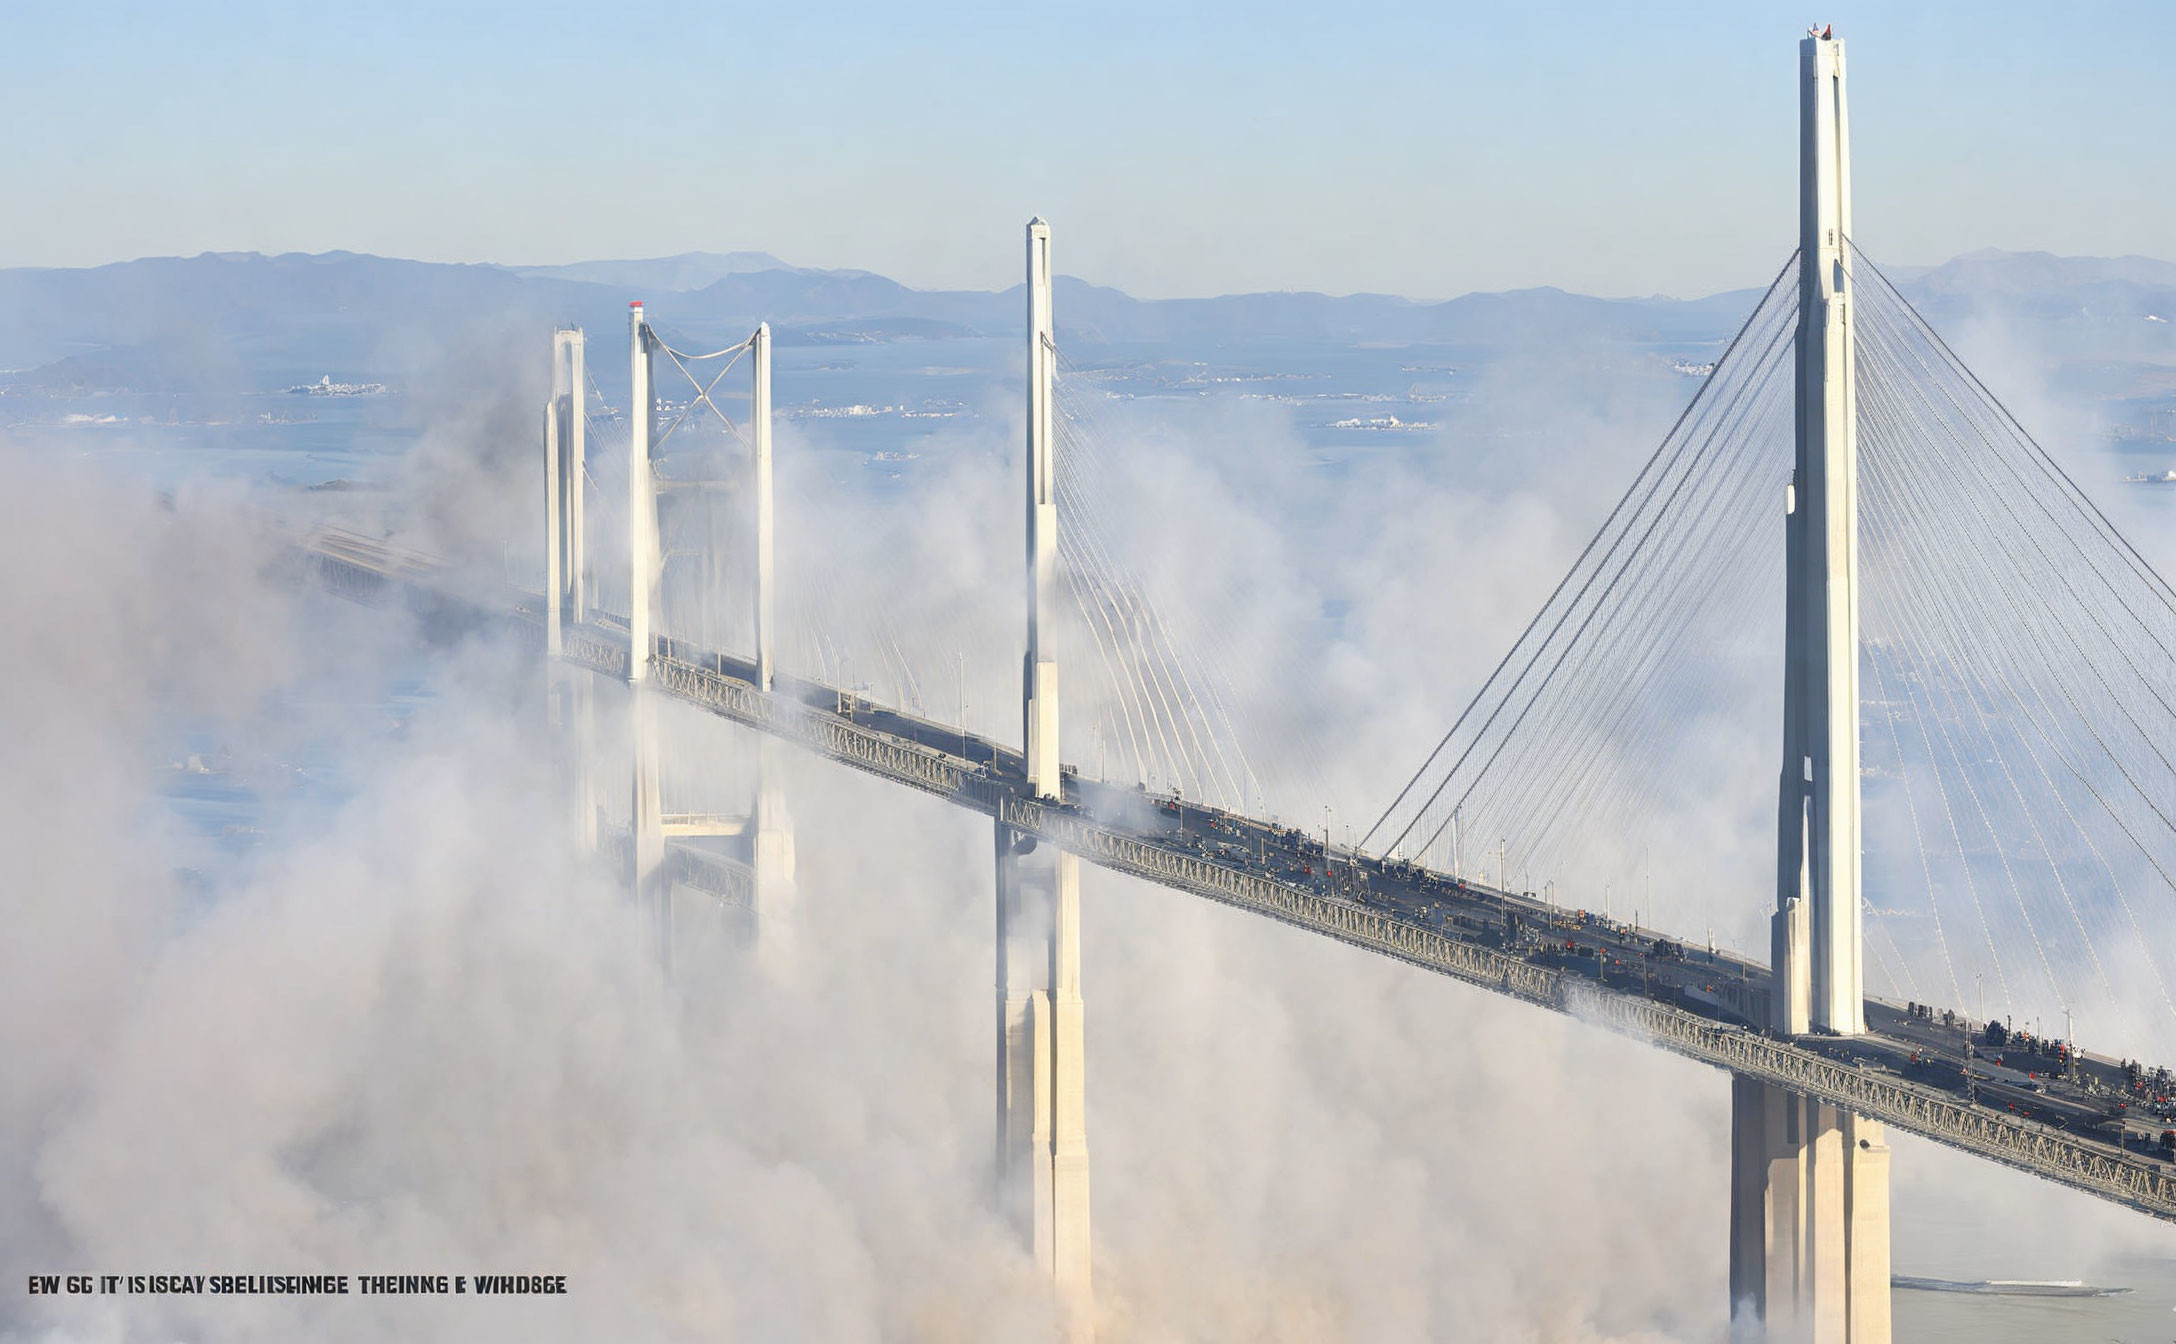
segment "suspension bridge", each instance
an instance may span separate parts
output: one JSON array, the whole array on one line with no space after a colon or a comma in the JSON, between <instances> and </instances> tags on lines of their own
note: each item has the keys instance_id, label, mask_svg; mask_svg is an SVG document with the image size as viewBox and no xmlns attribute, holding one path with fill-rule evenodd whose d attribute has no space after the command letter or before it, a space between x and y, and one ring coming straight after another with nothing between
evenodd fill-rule
<instances>
[{"instance_id":1,"label":"suspension bridge","mask_svg":"<svg viewBox=\"0 0 2176 1344\"><path fill-rule=\"evenodd\" d=\"M928 716L920 687L943 670L916 663L884 610L802 613L803 646L782 663L773 560L770 328L720 350L681 349L633 304L626 409L611 413L587 372L583 332L558 331L543 427L547 578L542 593L458 591L434 563L349 534L321 533L310 552L326 582L358 598L403 591L437 611L542 634L551 722L570 760L569 825L624 870L664 965L709 938L752 939L761 964L793 898L793 836L771 751L787 744L990 817L994 826L996 1198L1085 1331L1091 1291L1079 861L1257 913L1725 1069L1732 1078L1731 1308L1780 1338L1872 1344L1889 1339L1888 1126L2176 1222L2169 1075L1989 1019L1983 1001L2140 1014L2139 1036L2169 1039L2176 868L2176 594L1853 241L1843 43L1819 33L1802 42L1800 242L1599 531L1472 699L1355 845L1268 816L1260 761L1203 633L1161 613L1114 535L1103 404L1057 343L1048 226L1027 226L1026 637L1017 743ZM1773 912L1767 961L1553 898L1605 890L1632 837L1714 788L1699 743L1708 718L1745 703L1782 720L1773 890L1744 894ZM704 761L676 761L657 716L675 702L756 730L755 790L744 812L695 797ZM870 697L839 650L847 624L902 691L895 704ZM1090 735L1102 764L1087 773L1061 758L1060 703L1073 752ZM605 695L624 698L625 741L601 741ZM1549 874L1544 900L1512 873Z\"/></svg>"}]
</instances>

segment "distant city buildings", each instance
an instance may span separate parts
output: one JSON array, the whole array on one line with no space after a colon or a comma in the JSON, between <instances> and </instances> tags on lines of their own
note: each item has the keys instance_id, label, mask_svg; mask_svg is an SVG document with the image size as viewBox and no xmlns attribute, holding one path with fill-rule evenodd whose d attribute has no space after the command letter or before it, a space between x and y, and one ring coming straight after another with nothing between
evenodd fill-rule
<instances>
[{"instance_id":1,"label":"distant city buildings","mask_svg":"<svg viewBox=\"0 0 2176 1344\"><path fill-rule=\"evenodd\" d=\"M299 395L337 397L382 396L388 393L388 387L381 383L334 383L328 374L323 376L317 383L293 386L285 389L286 394Z\"/></svg>"}]
</instances>

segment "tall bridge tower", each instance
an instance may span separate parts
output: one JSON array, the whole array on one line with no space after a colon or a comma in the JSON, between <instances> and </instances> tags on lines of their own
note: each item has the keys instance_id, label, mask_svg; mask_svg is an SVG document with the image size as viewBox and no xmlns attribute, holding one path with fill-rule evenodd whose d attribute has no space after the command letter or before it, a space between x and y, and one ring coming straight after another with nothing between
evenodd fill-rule
<instances>
[{"instance_id":1,"label":"tall bridge tower","mask_svg":"<svg viewBox=\"0 0 2176 1344\"><path fill-rule=\"evenodd\" d=\"M672 966L676 927L693 918L706 928L713 923L715 893L678 887L667 862L667 837L732 839L732 862L747 872L748 929L762 965L777 973L790 961L788 912L793 902L795 854L791 820L779 787L776 743L767 736L756 743L757 781L747 817L664 813L661 794L657 696L650 661L659 630L664 565L656 458L659 443L654 382L656 352L663 350L677 362L684 356L661 340L638 301L630 304L629 485L629 663L632 800L628 859L631 889L660 965ZM756 552L750 574L756 637L754 677L759 690L769 693L775 686L774 521L771 402L772 333L763 322L746 343L752 376L749 432ZM573 507L574 566L579 574L579 505L566 502L581 492L580 431L574 431L575 462L566 467L561 418L547 417L547 480L553 499L546 545L554 568L549 583L559 589L564 520ZM548 603L547 644L554 656L560 652L563 626L584 620L580 585L563 621L558 603ZM571 332L572 348L573 420L580 423L580 332ZM696 385L697 401L708 403L709 385ZM594 804L588 804L588 835L594 837Z\"/></svg>"},{"instance_id":2,"label":"tall bridge tower","mask_svg":"<svg viewBox=\"0 0 2176 1344\"><path fill-rule=\"evenodd\" d=\"M1850 176L1843 43L1809 36L1802 46L1800 313L1797 338L1796 449L1787 531L1785 714L1778 839L1777 968L1789 967L1781 1021L1794 1034L1813 1028L1847 1035L1865 1032L1862 944L1859 742L1859 622L1857 536L1856 342L1852 328Z\"/></svg>"},{"instance_id":3,"label":"tall bridge tower","mask_svg":"<svg viewBox=\"0 0 2176 1344\"><path fill-rule=\"evenodd\" d=\"M1785 695L1778 824L1777 908L1772 927L1773 1029L1785 1034L1864 1034L1860 827L1856 392L1851 253L1849 145L1843 44L1823 31L1801 42L1800 314L1796 342L1796 453L1788 500ZM1887 1344L1890 1339L1888 1151L1880 1124L1741 1076L1733 1080L1731 1284L1734 1312L1759 1316L1769 1340L1809 1344Z\"/></svg>"},{"instance_id":4,"label":"tall bridge tower","mask_svg":"<svg viewBox=\"0 0 2176 1344\"><path fill-rule=\"evenodd\" d=\"M546 621L550 724L567 740L571 802L580 852L593 853L598 841L597 802L594 790L595 710L593 679L561 663L565 630L587 621L595 587L586 549L584 483L587 473L584 333L577 327L554 331L552 394L545 411L545 455L547 495L547 574Z\"/></svg>"},{"instance_id":5,"label":"tall bridge tower","mask_svg":"<svg viewBox=\"0 0 2176 1344\"><path fill-rule=\"evenodd\" d=\"M641 917L648 921L656 957L669 967L671 957L671 890L666 873L655 690L650 684L650 662L655 643L663 563L653 449L655 414L652 337L640 300L630 304L629 478L630 652L627 671L632 758L630 889Z\"/></svg>"},{"instance_id":6,"label":"tall bridge tower","mask_svg":"<svg viewBox=\"0 0 2176 1344\"><path fill-rule=\"evenodd\" d=\"M757 781L748 824L753 875L754 933L759 961L774 973L783 971L791 961L789 910L795 898L795 854L792 824L778 781L781 771L778 740L765 734L757 742ZM750 439L755 516L755 562L752 570L756 684L765 694L775 690L774 504L772 438L772 334L768 322L762 322L750 339L751 375Z\"/></svg>"},{"instance_id":7,"label":"tall bridge tower","mask_svg":"<svg viewBox=\"0 0 2176 1344\"><path fill-rule=\"evenodd\" d=\"M1000 1211L1014 1222L1054 1280L1076 1337L1085 1329L1090 1292L1088 1161L1084 1124L1084 1032L1080 977L1077 858L1012 830L1001 818L995 824L997 1029L996 1182ZM1028 379L1026 457L1027 646L1023 668L1024 761L1029 792L1038 799L1062 800L1057 661L1046 640L1041 618L1056 609L1057 515L1052 387L1055 358L1049 228L1039 217L1027 225Z\"/></svg>"}]
</instances>

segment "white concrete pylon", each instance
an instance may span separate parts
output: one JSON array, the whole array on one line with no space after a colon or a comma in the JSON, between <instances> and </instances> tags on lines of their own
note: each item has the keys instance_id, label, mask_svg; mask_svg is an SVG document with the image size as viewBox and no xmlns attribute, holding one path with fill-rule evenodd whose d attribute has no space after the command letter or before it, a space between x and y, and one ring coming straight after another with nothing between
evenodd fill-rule
<instances>
[{"instance_id":1,"label":"white concrete pylon","mask_svg":"<svg viewBox=\"0 0 2176 1344\"><path fill-rule=\"evenodd\" d=\"M1815 35L1801 46L1801 289L1797 338L1796 457L1787 538L1785 721L1778 818L1778 911L1804 899L1810 1027L1848 1035L1865 1032L1860 837L1856 398L1851 303L1849 144L1843 43ZM1796 968L1778 974L1779 990L1796 983Z\"/></svg>"},{"instance_id":2,"label":"white concrete pylon","mask_svg":"<svg viewBox=\"0 0 2176 1344\"><path fill-rule=\"evenodd\" d=\"M1028 388L1027 403L1027 474L1028 637L1024 673L1024 750L1029 792L1038 798L1060 798L1058 668L1054 651L1043 642L1042 617L1055 604L1058 520L1055 487L1052 385L1055 358L1049 228L1039 217L1027 225Z\"/></svg>"},{"instance_id":3,"label":"white concrete pylon","mask_svg":"<svg viewBox=\"0 0 2176 1344\"><path fill-rule=\"evenodd\" d=\"M564 483L558 397L545 406L542 438L545 484L545 549L547 561L544 597L547 659L550 670L550 715L553 728L561 727L561 712L556 661L563 653L564 581Z\"/></svg>"},{"instance_id":4,"label":"white concrete pylon","mask_svg":"<svg viewBox=\"0 0 2176 1344\"><path fill-rule=\"evenodd\" d=\"M592 580L587 557L585 518L586 464L586 394L585 341L583 330L574 327L561 333L566 343L567 390L562 433L567 488L565 518L569 619L578 624L587 618Z\"/></svg>"},{"instance_id":5,"label":"white concrete pylon","mask_svg":"<svg viewBox=\"0 0 2176 1344\"><path fill-rule=\"evenodd\" d=\"M754 595L757 685L766 692L773 689L775 664L774 621L774 523L771 378L772 364L771 332L768 322L760 323L751 341L752 393L750 417L753 446L753 472L756 513Z\"/></svg>"},{"instance_id":6,"label":"white concrete pylon","mask_svg":"<svg viewBox=\"0 0 2176 1344\"><path fill-rule=\"evenodd\" d=\"M630 847L630 889L643 918L647 919L660 963L670 966L670 887L663 879L664 850L660 794L655 694L649 676L661 568L654 468L651 457L654 410L651 340L640 301L630 304L630 457L629 496L630 592L630 652L628 671L633 776Z\"/></svg>"},{"instance_id":7,"label":"white concrete pylon","mask_svg":"<svg viewBox=\"0 0 2176 1344\"><path fill-rule=\"evenodd\" d=\"M568 328L559 333L564 345L564 361L555 357L555 370L564 366L566 394L560 405L563 496L563 549L567 595L566 621L579 626L588 620L595 585L586 540L586 498L589 476L586 458L586 400L585 333L579 328ZM596 777L595 679L592 675L577 672L570 678L568 708L573 734L574 802L580 851L594 853L598 836Z\"/></svg>"},{"instance_id":8,"label":"white concrete pylon","mask_svg":"<svg viewBox=\"0 0 2176 1344\"><path fill-rule=\"evenodd\" d=\"M551 590L564 622L578 623L586 617L588 581L583 504L586 475L586 418L584 412L583 332L577 328L561 328L554 331L551 404L548 413L556 446L553 464L560 485L553 496L557 543L553 549L557 579Z\"/></svg>"},{"instance_id":9,"label":"white concrete pylon","mask_svg":"<svg viewBox=\"0 0 2176 1344\"><path fill-rule=\"evenodd\" d=\"M598 826L593 772L595 756L594 691L592 674L561 662L567 629L586 620L587 567L583 503L586 485L583 347L583 332L562 327L554 332L551 375L552 395L545 411L544 438L547 504L546 543L547 558L546 611L547 656L552 662L548 687L551 723L561 733L578 851L587 854L595 851Z\"/></svg>"},{"instance_id":10,"label":"white concrete pylon","mask_svg":"<svg viewBox=\"0 0 2176 1344\"><path fill-rule=\"evenodd\" d=\"M1078 858L1070 853L1052 852L1047 859L1053 870L1048 980L1049 1040L1048 1092L1050 1175L1050 1266L1059 1299L1073 1317L1073 1337L1080 1338L1092 1295L1088 1148L1085 1133L1085 1027L1080 975Z\"/></svg>"},{"instance_id":11,"label":"white concrete pylon","mask_svg":"<svg viewBox=\"0 0 2176 1344\"><path fill-rule=\"evenodd\" d=\"M655 419L651 339L640 300L630 304L630 452L629 461L630 629L634 654L629 663L629 683L646 681L652 644L660 568L655 476L651 453Z\"/></svg>"},{"instance_id":12,"label":"white concrete pylon","mask_svg":"<svg viewBox=\"0 0 2176 1344\"><path fill-rule=\"evenodd\" d=\"M757 795L753 810L752 853L755 893L754 921L759 963L773 975L789 972L792 963L791 912L796 892L794 834L779 779L779 755L776 741L765 735L757 745ZM757 686L765 692L775 689L774 502L772 383L772 334L768 322L760 323L751 339L751 429L755 514L754 606Z\"/></svg>"},{"instance_id":13,"label":"white concrete pylon","mask_svg":"<svg viewBox=\"0 0 2176 1344\"><path fill-rule=\"evenodd\" d=\"M1082 1340L1093 1334L1088 1152L1085 1135L1084 1007L1081 994L1077 858L1012 831L1000 820L995 824L997 1013L996 1178L998 1204L1054 1282L1069 1339ZM1052 386L1055 358L1048 226L1038 218L1027 225L1028 389L1026 555L1028 574L1028 633L1023 682L1026 790L1035 797L1057 799L1063 791L1059 752L1057 663L1043 636L1042 618L1056 600L1057 523Z\"/></svg>"},{"instance_id":14,"label":"white concrete pylon","mask_svg":"<svg viewBox=\"0 0 2176 1344\"><path fill-rule=\"evenodd\" d=\"M1848 128L1842 43L1817 34L1801 43L1801 290L1797 338L1796 457L1787 515L1785 714L1777 823L1777 905L1773 925L1771 1028L1791 1036L1818 1029L1848 1036L1865 1032L1860 879L1860 832L1855 354L1852 329ZM1730 1285L1734 1318L1774 1344L1890 1344L1889 1155L1881 1125L1746 1077L1732 1078Z\"/></svg>"}]
</instances>

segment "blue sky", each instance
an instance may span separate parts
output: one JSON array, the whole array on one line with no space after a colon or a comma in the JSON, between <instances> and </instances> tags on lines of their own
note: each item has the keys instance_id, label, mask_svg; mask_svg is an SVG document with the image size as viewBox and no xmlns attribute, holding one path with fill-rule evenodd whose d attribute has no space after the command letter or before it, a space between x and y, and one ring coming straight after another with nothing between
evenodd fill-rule
<instances>
[{"instance_id":1,"label":"blue sky","mask_svg":"<svg viewBox=\"0 0 2176 1344\"><path fill-rule=\"evenodd\" d=\"M1915 264L1982 247L2176 256L2176 175L2168 172L2175 6L1978 4L1553 4L1070 5L377 3L335 6L223 2L11 7L0 32L0 182L0 265L73 265L204 250L356 250L433 259L537 262L755 248L804 265L865 267L920 286L1000 287L1016 278L1020 223L1035 212L1053 220L1061 270L1151 296L1266 289L1373 290L1427 297L1545 283L1600 294L1699 293L1765 281L1793 243L1796 37L1817 17L1850 42L1858 236L1876 257Z\"/></svg>"}]
</instances>

